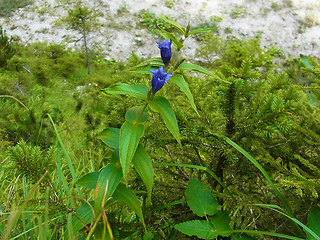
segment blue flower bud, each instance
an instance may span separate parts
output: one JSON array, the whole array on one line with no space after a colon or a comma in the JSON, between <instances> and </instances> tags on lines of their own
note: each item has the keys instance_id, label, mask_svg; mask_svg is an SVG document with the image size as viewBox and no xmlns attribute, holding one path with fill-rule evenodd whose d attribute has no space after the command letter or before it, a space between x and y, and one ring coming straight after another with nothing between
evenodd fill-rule
<instances>
[{"instance_id":1,"label":"blue flower bud","mask_svg":"<svg viewBox=\"0 0 320 240\"><path fill-rule=\"evenodd\" d=\"M173 74L165 72L162 66L160 66L158 70L151 70L149 71L153 74L151 83L152 87L152 92L155 93L161 89L163 87L164 83L168 82L169 78L174 75Z\"/></svg>"},{"instance_id":2,"label":"blue flower bud","mask_svg":"<svg viewBox=\"0 0 320 240\"><path fill-rule=\"evenodd\" d=\"M165 65L168 65L170 61L172 55L171 50L172 39L170 39L170 42L166 39L161 42L157 42L158 46L158 47L160 50L162 60Z\"/></svg>"}]
</instances>

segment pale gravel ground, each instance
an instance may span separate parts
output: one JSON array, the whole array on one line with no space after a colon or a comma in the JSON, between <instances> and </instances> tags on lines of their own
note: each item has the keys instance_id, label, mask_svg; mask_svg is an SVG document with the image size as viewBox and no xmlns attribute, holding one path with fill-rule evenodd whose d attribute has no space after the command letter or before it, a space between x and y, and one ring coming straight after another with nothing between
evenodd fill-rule
<instances>
[{"instance_id":1,"label":"pale gravel ground","mask_svg":"<svg viewBox=\"0 0 320 240\"><path fill-rule=\"evenodd\" d=\"M271 6L273 2L282 5L291 0L179 0L174 0L173 8L165 7L165 0L84 0L86 4L95 9L104 13L100 20L106 26L89 35L89 40L92 45L99 46L107 59L112 58L121 61L127 59L131 52L136 52L139 56L146 57L159 56L156 41L162 40L150 35L147 31L136 28L137 17L134 15L142 9L147 9L159 15L169 15L184 26L190 21L193 26L210 21L210 16L219 16L223 18L219 25L219 36L226 38L225 29L232 29L232 35L242 38L255 38L261 31L261 46L275 46L281 49L289 57L295 57L301 54L320 56L320 0L292 0L292 6L287 5L280 10L274 11ZM19 10L9 19L0 19L0 23L6 30L8 35L18 35L23 43L39 41L44 42L64 42L70 47L81 47L82 41L75 42L71 41L80 37L76 32L69 30L64 27L54 27L55 21L67 14L67 10L72 8L72 4L65 4L66 0L35 0L33 5ZM184 53L186 57L195 58L198 42L193 39L186 39ZM231 19L230 12L237 7L245 8L246 12L242 17ZM128 11L122 16L117 15L117 10L125 7ZM312 27L304 27L307 21L312 23ZM41 15L38 11L42 9L45 14Z\"/></svg>"}]
</instances>

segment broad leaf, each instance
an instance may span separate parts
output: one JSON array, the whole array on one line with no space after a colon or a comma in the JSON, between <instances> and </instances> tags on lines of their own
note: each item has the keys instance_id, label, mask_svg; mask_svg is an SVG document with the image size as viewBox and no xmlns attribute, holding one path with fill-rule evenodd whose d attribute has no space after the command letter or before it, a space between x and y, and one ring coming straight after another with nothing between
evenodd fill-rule
<instances>
[{"instance_id":1,"label":"broad leaf","mask_svg":"<svg viewBox=\"0 0 320 240\"><path fill-rule=\"evenodd\" d=\"M128 188L123 184L120 183L113 195L113 198L116 200L132 209L137 215L141 221L144 227L145 228L146 228L142 211L141 204L141 203L137 197L133 192L132 190Z\"/></svg>"},{"instance_id":2,"label":"broad leaf","mask_svg":"<svg viewBox=\"0 0 320 240\"><path fill-rule=\"evenodd\" d=\"M167 127L172 134L178 142L180 144L181 144L180 140L180 136L179 129L174 111L172 109L170 104L168 100L161 96L156 96L153 100L149 102L149 105L151 109L155 112L156 112L160 113Z\"/></svg>"},{"instance_id":3,"label":"broad leaf","mask_svg":"<svg viewBox=\"0 0 320 240\"><path fill-rule=\"evenodd\" d=\"M320 237L320 208L313 208L308 214L308 224L307 226L316 234ZM306 231L307 235L307 240L315 240L316 238L312 236L309 232Z\"/></svg>"},{"instance_id":4,"label":"broad leaf","mask_svg":"<svg viewBox=\"0 0 320 240\"><path fill-rule=\"evenodd\" d=\"M194 221L190 221L182 223L175 225L175 228L181 232L189 236L195 236L201 239L215 239L218 235L215 231L213 224L207 221L203 220L192 220Z\"/></svg>"},{"instance_id":5,"label":"broad leaf","mask_svg":"<svg viewBox=\"0 0 320 240\"><path fill-rule=\"evenodd\" d=\"M306 68L311 69L313 70L314 68L310 62L308 56L301 54L300 55L300 62L303 63L303 64Z\"/></svg>"},{"instance_id":6,"label":"broad leaf","mask_svg":"<svg viewBox=\"0 0 320 240\"><path fill-rule=\"evenodd\" d=\"M82 186L83 187L91 189L95 189L96 187L97 182L99 177L100 172L92 172L90 173L85 175L76 182L76 185Z\"/></svg>"},{"instance_id":7,"label":"broad leaf","mask_svg":"<svg viewBox=\"0 0 320 240\"><path fill-rule=\"evenodd\" d=\"M144 236L143 235L143 240L152 240L154 236L152 233L153 232L146 232Z\"/></svg>"},{"instance_id":8,"label":"broad leaf","mask_svg":"<svg viewBox=\"0 0 320 240\"><path fill-rule=\"evenodd\" d=\"M221 211L211 217L211 222L214 226L214 227L217 232L220 235L224 237L228 237L231 233L232 229L230 226L230 221L231 221L229 216L228 213Z\"/></svg>"},{"instance_id":9,"label":"broad leaf","mask_svg":"<svg viewBox=\"0 0 320 240\"><path fill-rule=\"evenodd\" d=\"M130 122L135 123L138 119L139 116L140 118L138 122L145 122L147 120L148 116L147 108L144 108L144 106L136 106L127 110L126 114L125 115L125 119ZM142 110L144 112L141 114Z\"/></svg>"},{"instance_id":10,"label":"broad leaf","mask_svg":"<svg viewBox=\"0 0 320 240\"><path fill-rule=\"evenodd\" d=\"M142 180L146 186L148 194L148 198L151 202L151 195L153 184L154 171L151 159L150 158L142 145L139 145L136 151L132 161L134 167L140 176Z\"/></svg>"},{"instance_id":11,"label":"broad leaf","mask_svg":"<svg viewBox=\"0 0 320 240\"><path fill-rule=\"evenodd\" d=\"M74 234L78 232L80 230L85 227L83 224L90 224L88 223L92 222L93 212L91 208L88 204L85 204L81 206L76 213L76 214L81 220L81 222L78 218L74 216L72 216L72 231ZM68 230L69 232L68 228L65 234L65 238L68 239Z\"/></svg>"},{"instance_id":12,"label":"broad leaf","mask_svg":"<svg viewBox=\"0 0 320 240\"><path fill-rule=\"evenodd\" d=\"M178 23L172 19L168 19L167 17L163 16L161 16L160 19L171 25L179 31L185 36L186 34L185 29Z\"/></svg>"},{"instance_id":13,"label":"broad leaf","mask_svg":"<svg viewBox=\"0 0 320 240\"><path fill-rule=\"evenodd\" d=\"M209 32L216 30L218 27L214 27L212 28L201 28L195 29L190 31L188 35L200 33Z\"/></svg>"},{"instance_id":14,"label":"broad leaf","mask_svg":"<svg viewBox=\"0 0 320 240\"><path fill-rule=\"evenodd\" d=\"M212 215L216 213L217 211L218 203L209 189L200 182L199 181L194 179L190 179L185 194L187 198L187 201L188 205L193 212L199 216L202 217L206 215Z\"/></svg>"},{"instance_id":15,"label":"broad leaf","mask_svg":"<svg viewBox=\"0 0 320 240\"><path fill-rule=\"evenodd\" d=\"M199 114L197 110L196 106L194 102L193 96L186 81L185 80L182 75L178 74L174 74L170 79L170 82L172 82L177 85L180 89L181 91L185 93L192 107L199 116Z\"/></svg>"},{"instance_id":16,"label":"broad leaf","mask_svg":"<svg viewBox=\"0 0 320 240\"><path fill-rule=\"evenodd\" d=\"M97 215L104 206L104 203L111 197L119 184L121 179L122 179L122 172L121 167L116 165L112 163L109 163L100 173L95 191L95 211Z\"/></svg>"},{"instance_id":17,"label":"broad leaf","mask_svg":"<svg viewBox=\"0 0 320 240\"><path fill-rule=\"evenodd\" d=\"M141 137L143 136L144 132L144 125L142 124L136 124L126 121L122 126L120 130L120 146L119 151L120 161L122 168L123 174L125 178L134 155L139 143Z\"/></svg>"},{"instance_id":18,"label":"broad leaf","mask_svg":"<svg viewBox=\"0 0 320 240\"><path fill-rule=\"evenodd\" d=\"M120 129L116 128L105 128L98 136L99 140L100 139L108 146L115 149L119 148L119 147Z\"/></svg>"},{"instance_id":19,"label":"broad leaf","mask_svg":"<svg viewBox=\"0 0 320 240\"><path fill-rule=\"evenodd\" d=\"M147 87L143 85L135 85L121 84L117 84L112 86L111 86L104 90L105 93L110 94L119 94L130 95L137 98L144 100L148 99L147 98L148 91L149 91Z\"/></svg>"}]
</instances>

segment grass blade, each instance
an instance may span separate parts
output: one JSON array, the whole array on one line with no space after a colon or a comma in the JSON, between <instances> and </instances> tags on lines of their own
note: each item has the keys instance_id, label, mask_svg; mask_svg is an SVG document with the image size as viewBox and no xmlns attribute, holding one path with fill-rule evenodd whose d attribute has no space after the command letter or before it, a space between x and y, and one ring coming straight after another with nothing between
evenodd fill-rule
<instances>
[{"instance_id":1,"label":"grass blade","mask_svg":"<svg viewBox=\"0 0 320 240\"><path fill-rule=\"evenodd\" d=\"M241 153L250 161L257 167L264 176L271 186L276 193L287 212L290 216L293 216L292 208L291 207L282 194L279 190L275 185L268 174L264 169L250 154L237 144L227 137L223 136L222 137L226 142L232 146Z\"/></svg>"},{"instance_id":2,"label":"grass blade","mask_svg":"<svg viewBox=\"0 0 320 240\"><path fill-rule=\"evenodd\" d=\"M67 151L66 150L61 138L54 122L50 114L47 114L54 128L59 144L67 162L68 167L69 169L74 183L76 183L78 179L77 178L71 159ZM76 187L78 192L81 197L81 192L79 187L77 185Z\"/></svg>"}]
</instances>

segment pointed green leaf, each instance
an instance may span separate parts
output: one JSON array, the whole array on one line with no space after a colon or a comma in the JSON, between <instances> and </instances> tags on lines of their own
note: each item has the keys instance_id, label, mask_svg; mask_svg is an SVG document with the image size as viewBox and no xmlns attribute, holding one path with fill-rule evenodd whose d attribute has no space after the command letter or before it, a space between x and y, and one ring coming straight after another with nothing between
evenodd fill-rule
<instances>
[{"instance_id":1,"label":"pointed green leaf","mask_svg":"<svg viewBox=\"0 0 320 240\"><path fill-rule=\"evenodd\" d=\"M132 72L145 73L150 74L150 70L153 69L157 69L160 67L158 66L163 66L163 63L161 58L153 58L148 60L147 60L129 69L128 70Z\"/></svg>"},{"instance_id":2,"label":"pointed green leaf","mask_svg":"<svg viewBox=\"0 0 320 240\"><path fill-rule=\"evenodd\" d=\"M215 239L218 235L215 231L213 224L207 221L203 220L192 220L194 221L189 221L175 225L175 228L181 232L189 236L195 236L201 239Z\"/></svg>"},{"instance_id":3,"label":"pointed green leaf","mask_svg":"<svg viewBox=\"0 0 320 240\"><path fill-rule=\"evenodd\" d=\"M168 100L161 96L156 96L153 100L148 103L151 109L155 112L156 112L160 113L167 127L172 134L178 142L180 144L181 144L180 140L180 136L179 129L174 111L172 109L170 104Z\"/></svg>"},{"instance_id":4,"label":"pointed green leaf","mask_svg":"<svg viewBox=\"0 0 320 240\"><path fill-rule=\"evenodd\" d=\"M120 129L116 128L106 128L98 135L98 139L100 139L108 146L115 149L119 148L119 147Z\"/></svg>"},{"instance_id":5,"label":"pointed green leaf","mask_svg":"<svg viewBox=\"0 0 320 240\"><path fill-rule=\"evenodd\" d=\"M175 35L174 33L171 33L165 30L160 28L160 30L156 32L164 38L168 40L168 41L172 40L173 44L176 46L177 50L180 50L183 46L183 45Z\"/></svg>"},{"instance_id":6,"label":"pointed green leaf","mask_svg":"<svg viewBox=\"0 0 320 240\"><path fill-rule=\"evenodd\" d=\"M198 115L199 117L199 114L197 110L196 106L194 102L193 96L189 88L187 83L183 77L183 76L179 74L175 74L170 78L170 82L172 82L177 85L180 89L181 91L185 93L192 107Z\"/></svg>"},{"instance_id":7,"label":"pointed green leaf","mask_svg":"<svg viewBox=\"0 0 320 240\"><path fill-rule=\"evenodd\" d=\"M195 71L211 76L216 76L213 73L202 67L198 65L193 64L185 62L184 62L179 65L178 69L183 70Z\"/></svg>"},{"instance_id":8,"label":"pointed green leaf","mask_svg":"<svg viewBox=\"0 0 320 240\"><path fill-rule=\"evenodd\" d=\"M141 206L141 203L137 197L132 190L128 188L123 184L120 183L113 195L113 198L116 200L132 209L137 215L145 228L146 227L145 224Z\"/></svg>"},{"instance_id":9,"label":"pointed green leaf","mask_svg":"<svg viewBox=\"0 0 320 240\"><path fill-rule=\"evenodd\" d=\"M160 58L153 58L149 59L129 69L130 71L134 69L146 66L155 66L159 67L159 66L163 65L162 59Z\"/></svg>"},{"instance_id":10,"label":"pointed green leaf","mask_svg":"<svg viewBox=\"0 0 320 240\"><path fill-rule=\"evenodd\" d=\"M100 172L92 172L90 173L85 175L76 182L76 185L82 186L83 187L91 189L95 189L96 187L97 182L99 177Z\"/></svg>"},{"instance_id":11,"label":"pointed green leaf","mask_svg":"<svg viewBox=\"0 0 320 240\"><path fill-rule=\"evenodd\" d=\"M224 237L228 237L231 233L232 229L230 226L230 222L231 220L227 212L221 211L211 217L211 222L214 226L215 229L218 234Z\"/></svg>"},{"instance_id":12,"label":"pointed green leaf","mask_svg":"<svg viewBox=\"0 0 320 240\"><path fill-rule=\"evenodd\" d=\"M109 163L100 173L95 191L95 210L96 214L100 212L100 210L105 206L103 206L105 202L110 197L111 197L116 189L122 178L122 172L121 167L116 165L112 163Z\"/></svg>"},{"instance_id":13,"label":"pointed green leaf","mask_svg":"<svg viewBox=\"0 0 320 240\"><path fill-rule=\"evenodd\" d=\"M268 174L265 170L260 164L260 163L255 160L250 154L237 144L227 137L223 136L222 137L226 142L232 146L238 151L241 153L258 168L265 178L269 183L273 189L283 205L286 209L290 216L293 216L293 212L291 207L280 191L277 187L273 182Z\"/></svg>"},{"instance_id":14,"label":"pointed green leaf","mask_svg":"<svg viewBox=\"0 0 320 240\"><path fill-rule=\"evenodd\" d=\"M307 226L316 234L320 237L320 208L313 208L308 214L308 224ZM307 240L315 240L316 238L311 235L308 231L306 231L307 235Z\"/></svg>"},{"instance_id":15,"label":"pointed green leaf","mask_svg":"<svg viewBox=\"0 0 320 240\"><path fill-rule=\"evenodd\" d=\"M209 189L200 182L199 181L194 179L190 179L185 194L187 198L187 201L188 205L193 212L199 216L202 217L206 215L212 215L216 213L217 211L218 203Z\"/></svg>"},{"instance_id":16,"label":"pointed green leaf","mask_svg":"<svg viewBox=\"0 0 320 240\"><path fill-rule=\"evenodd\" d=\"M153 232L146 232L144 236L143 235L143 240L152 240L154 236L152 233Z\"/></svg>"},{"instance_id":17,"label":"pointed green leaf","mask_svg":"<svg viewBox=\"0 0 320 240\"><path fill-rule=\"evenodd\" d=\"M160 19L171 25L179 31L185 36L186 34L185 29L178 23L174 20L172 19L170 19L165 16L161 16Z\"/></svg>"},{"instance_id":18,"label":"pointed green leaf","mask_svg":"<svg viewBox=\"0 0 320 240\"><path fill-rule=\"evenodd\" d=\"M136 124L126 121L122 126L120 130L120 140L119 151L120 161L122 168L123 174L125 178L134 155L139 143L141 137L143 136L144 132L144 125L142 124Z\"/></svg>"},{"instance_id":19,"label":"pointed green leaf","mask_svg":"<svg viewBox=\"0 0 320 240\"><path fill-rule=\"evenodd\" d=\"M209 32L216 30L218 27L214 27L212 28L201 28L195 29L190 31L188 35L200 33Z\"/></svg>"},{"instance_id":20,"label":"pointed green leaf","mask_svg":"<svg viewBox=\"0 0 320 240\"><path fill-rule=\"evenodd\" d=\"M112 86L111 86L104 90L105 93L110 94L119 94L130 95L137 98L144 100L148 99L147 98L147 95L149 90L146 86L142 85L136 85L120 84L116 84Z\"/></svg>"},{"instance_id":21,"label":"pointed green leaf","mask_svg":"<svg viewBox=\"0 0 320 240\"><path fill-rule=\"evenodd\" d=\"M140 116L141 112L141 111L145 110L144 111L142 114L140 120L139 118L139 122L144 122L148 119L148 115L147 108L144 108L144 106L136 106L127 110L126 114L125 115L125 119L130 122L134 123L136 122L138 117Z\"/></svg>"},{"instance_id":22,"label":"pointed green leaf","mask_svg":"<svg viewBox=\"0 0 320 240\"><path fill-rule=\"evenodd\" d=\"M130 70L132 72L144 74L151 74L150 70L156 70L160 67L147 66L142 67L138 68L137 68Z\"/></svg>"},{"instance_id":23,"label":"pointed green leaf","mask_svg":"<svg viewBox=\"0 0 320 240\"><path fill-rule=\"evenodd\" d=\"M75 234L85 226L82 224L89 224L93 219L92 220L93 214L93 212L90 206L86 203L80 207L76 213L77 215L81 220L81 222L77 217L73 216L72 217L72 227L71 231L74 233ZM67 232L65 234L66 239L68 239L68 233L70 230L68 230L67 228Z\"/></svg>"},{"instance_id":24,"label":"pointed green leaf","mask_svg":"<svg viewBox=\"0 0 320 240\"><path fill-rule=\"evenodd\" d=\"M154 171L152 162L150 158L142 145L139 144L132 161L134 167L140 176L142 180L146 186L148 194L148 198L151 202L151 195L153 184Z\"/></svg>"},{"instance_id":25,"label":"pointed green leaf","mask_svg":"<svg viewBox=\"0 0 320 240\"><path fill-rule=\"evenodd\" d=\"M311 69L313 70L314 68L310 62L308 56L301 54L300 55L300 62L303 63L303 64L306 68Z\"/></svg>"}]
</instances>

